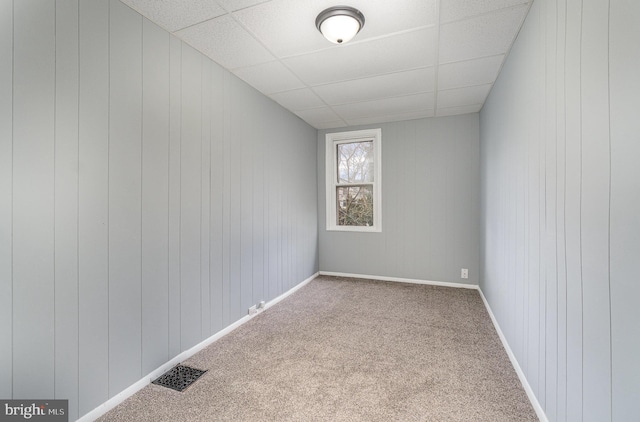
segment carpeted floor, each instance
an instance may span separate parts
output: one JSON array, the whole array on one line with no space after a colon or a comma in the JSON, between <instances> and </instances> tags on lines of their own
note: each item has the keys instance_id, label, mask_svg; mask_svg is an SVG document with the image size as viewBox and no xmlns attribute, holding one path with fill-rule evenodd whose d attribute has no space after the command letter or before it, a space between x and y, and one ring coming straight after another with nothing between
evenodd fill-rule
<instances>
[{"instance_id":1,"label":"carpeted floor","mask_svg":"<svg viewBox=\"0 0 640 422\"><path fill-rule=\"evenodd\" d=\"M492 324L478 292L473 290L320 276L286 299L258 316L182 364L210 370L183 393L151 384L102 417L101 421L453 421L537 421L536 416Z\"/></svg>"}]
</instances>

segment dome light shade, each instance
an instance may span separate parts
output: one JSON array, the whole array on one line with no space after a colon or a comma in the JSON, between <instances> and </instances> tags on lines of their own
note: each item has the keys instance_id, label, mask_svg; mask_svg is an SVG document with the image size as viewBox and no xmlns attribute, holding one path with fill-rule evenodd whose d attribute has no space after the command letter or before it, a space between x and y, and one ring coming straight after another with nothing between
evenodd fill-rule
<instances>
[{"instance_id":1,"label":"dome light shade","mask_svg":"<svg viewBox=\"0 0 640 422\"><path fill-rule=\"evenodd\" d=\"M346 6L336 6L327 9L320 13L316 19L316 27L323 35L329 41L336 44L341 44L349 41L363 28L365 20L364 16L361 12L354 8Z\"/></svg>"}]
</instances>

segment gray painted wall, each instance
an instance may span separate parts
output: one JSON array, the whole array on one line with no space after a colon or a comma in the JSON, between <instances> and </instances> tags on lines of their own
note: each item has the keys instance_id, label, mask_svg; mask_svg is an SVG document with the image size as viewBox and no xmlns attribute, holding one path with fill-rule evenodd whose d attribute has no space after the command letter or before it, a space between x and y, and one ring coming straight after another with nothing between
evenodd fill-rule
<instances>
[{"instance_id":1,"label":"gray painted wall","mask_svg":"<svg viewBox=\"0 0 640 422\"><path fill-rule=\"evenodd\" d=\"M640 38L640 3L633 1L579 0L536 0L505 65L481 113L482 191L482 288L526 377L550 421L636 421L640 412L640 308L637 303L640 293L640 284L634 267L640 255L640 175L637 162L640 155L639 83L640 53L636 43Z\"/></svg>"},{"instance_id":2,"label":"gray painted wall","mask_svg":"<svg viewBox=\"0 0 640 422\"><path fill-rule=\"evenodd\" d=\"M325 271L437 281L478 284L479 269L479 114L434 118L318 131L318 182L320 270ZM367 233L326 231L325 200L325 134L373 127L382 129L382 233ZM469 280L460 279L460 268L469 268Z\"/></svg>"},{"instance_id":3,"label":"gray painted wall","mask_svg":"<svg viewBox=\"0 0 640 422\"><path fill-rule=\"evenodd\" d=\"M54 2L0 0L0 149L0 397L70 399L70 421L81 416L175 356L241 318L253 303L272 299L318 271L317 232L316 131L185 44L115 0L58 0Z\"/></svg>"}]
</instances>

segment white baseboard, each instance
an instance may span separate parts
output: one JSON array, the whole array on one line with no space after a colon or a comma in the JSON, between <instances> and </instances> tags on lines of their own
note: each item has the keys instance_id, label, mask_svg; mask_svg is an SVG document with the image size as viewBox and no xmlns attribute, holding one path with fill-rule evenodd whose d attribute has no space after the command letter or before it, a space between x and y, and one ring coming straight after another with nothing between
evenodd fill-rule
<instances>
[{"instance_id":1,"label":"white baseboard","mask_svg":"<svg viewBox=\"0 0 640 422\"><path fill-rule=\"evenodd\" d=\"M527 395L538 417L541 422L548 422L548 419L543 409L533 391L528 381L506 339L481 289L477 288L495 328L503 345Z\"/></svg>"},{"instance_id":2,"label":"white baseboard","mask_svg":"<svg viewBox=\"0 0 640 422\"><path fill-rule=\"evenodd\" d=\"M320 275L320 273L318 272L313 275L295 286L284 293L268 302L265 306L265 309L268 309L292 294L301 288Z\"/></svg>"},{"instance_id":3,"label":"white baseboard","mask_svg":"<svg viewBox=\"0 0 640 422\"><path fill-rule=\"evenodd\" d=\"M478 286L474 284L469 284L449 282L434 281L403 278L394 277L380 276L358 274L334 272L320 271L319 274L322 275L342 277L368 279L384 281L398 282L416 284L440 286L458 288L474 289L477 290Z\"/></svg>"},{"instance_id":4,"label":"white baseboard","mask_svg":"<svg viewBox=\"0 0 640 422\"><path fill-rule=\"evenodd\" d=\"M100 417L120 404L177 364L191 357L213 343L231 332L253 318L261 312L251 315L247 315L189 349L181 353L169 361L159 367L132 385L81 417L77 422L90 422ZM273 306L304 286L317 277L320 273L316 273L284 293L265 304L265 310Z\"/></svg>"}]
</instances>

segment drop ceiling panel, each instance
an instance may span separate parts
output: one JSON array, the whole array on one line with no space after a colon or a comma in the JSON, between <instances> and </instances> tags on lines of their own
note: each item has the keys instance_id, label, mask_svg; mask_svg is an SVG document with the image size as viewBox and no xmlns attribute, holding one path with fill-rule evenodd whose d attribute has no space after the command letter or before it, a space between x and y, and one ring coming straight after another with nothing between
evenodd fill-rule
<instances>
[{"instance_id":1,"label":"drop ceiling panel","mask_svg":"<svg viewBox=\"0 0 640 422\"><path fill-rule=\"evenodd\" d=\"M236 21L228 14L190 27L177 32L176 35L220 64L228 69L232 69L259 64L275 60L272 54L238 25Z\"/></svg>"},{"instance_id":2,"label":"drop ceiling panel","mask_svg":"<svg viewBox=\"0 0 640 422\"><path fill-rule=\"evenodd\" d=\"M173 32L191 25L219 16L223 15L227 12L214 0L165 0L161 1L155 0L120 0L129 6L160 26L171 32Z\"/></svg>"},{"instance_id":3,"label":"drop ceiling panel","mask_svg":"<svg viewBox=\"0 0 640 422\"><path fill-rule=\"evenodd\" d=\"M376 75L429 66L433 65L435 61L435 28L430 28L423 29L365 42L353 43L309 54L284 59L283 62L306 83L311 86L367 77Z\"/></svg>"},{"instance_id":4,"label":"drop ceiling panel","mask_svg":"<svg viewBox=\"0 0 640 422\"><path fill-rule=\"evenodd\" d=\"M441 0L440 15L440 22L445 23L462 19L494 11L511 6L521 5L527 3L527 0Z\"/></svg>"},{"instance_id":5,"label":"drop ceiling panel","mask_svg":"<svg viewBox=\"0 0 640 422\"><path fill-rule=\"evenodd\" d=\"M504 55L498 55L478 59L452 63L439 66L438 73L438 90L447 89L491 83L495 81L501 66L504 59Z\"/></svg>"},{"instance_id":6,"label":"drop ceiling panel","mask_svg":"<svg viewBox=\"0 0 640 422\"><path fill-rule=\"evenodd\" d=\"M313 126L318 129L323 129L338 128L348 126L349 124L341 120L338 121L334 121L324 122L317 123L317 124Z\"/></svg>"},{"instance_id":7,"label":"drop ceiling panel","mask_svg":"<svg viewBox=\"0 0 640 422\"><path fill-rule=\"evenodd\" d=\"M290 110L303 110L311 108L316 108L325 106L325 104L311 89L305 88L303 89L298 89L277 93L270 96L272 98L284 107Z\"/></svg>"},{"instance_id":8,"label":"drop ceiling panel","mask_svg":"<svg viewBox=\"0 0 640 422\"><path fill-rule=\"evenodd\" d=\"M348 120L357 118L382 116L387 115L407 113L416 110L432 109L434 106L434 93L424 93L418 94L379 100L368 101L352 104L336 106L332 107L340 116Z\"/></svg>"},{"instance_id":9,"label":"drop ceiling panel","mask_svg":"<svg viewBox=\"0 0 640 422\"><path fill-rule=\"evenodd\" d=\"M480 110L533 0L349 0L348 4L361 10L365 16L365 26L348 45L336 45L325 40L315 27L316 16L324 9L341 4L331 0L120 0L215 61L316 128L341 127L348 125L384 122L437 115L463 114Z\"/></svg>"},{"instance_id":10,"label":"drop ceiling panel","mask_svg":"<svg viewBox=\"0 0 640 422\"><path fill-rule=\"evenodd\" d=\"M439 116L448 116L455 115L473 113L478 112L482 109L482 104L476 104L474 105L468 105L452 107L442 108L438 108L436 115Z\"/></svg>"},{"instance_id":11,"label":"drop ceiling panel","mask_svg":"<svg viewBox=\"0 0 640 422\"><path fill-rule=\"evenodd\" d=\"M328 105L335 105L366 101L423 92L430 92L434 91L434 84L435 72L433 67L428 67L419 69L365 78L313 87L313 89Z\"/></svg>"},{"instance_id":12,"label":"drop ceiling panel","mask_svg":"<svg viewBox=\"0 0 640 422\"><path fill-rule=\"evenodd\" d=\"M237 69L235 74L257 89L266 94L267 94L299 88L306 86L296 76L278 61L274 61L249 67Z\"/></svg>"},{"instance_id":13,"label":"drop ceiling panel","mask_svg":"<svg viewBox=\"0 0 640 422\"><path fill-rule=\"evenodd\" d=\"M434 115L434 110L430 109L414 111L407 113L389 115L373 117L368 117L352 119L348 120L349 125L360 125L380 123L389 122L409 120L431 117L435 116Z\"/></svg>"},{"instance_id":14,"label":"drop ceiling panel","mask_svg":"<svg viewBox=\"0 0 640 422\"><path fill-rule=\"evenodd\" d=\"M504 54L510 47L529 7L523 5L518 7L506 9L465 20L447 24L441 26L440 35L439 60L440 64L494 55Z\"/></svg>"},{"instance_id":15,"label":"drop ceiling panel","mask_svg":"<svg viewBox=\"0 0 640 422\"><path fill-rule=\"evenodd\" d=\"M492 84L488 84L479 86L459 88L447 90L438 91L438 107L447 108L457 106L480 104L484 103Z\"/></svg>"},{"instance_id":16,"label":"drop ceiling panel","mask_svg":"<svg viewBox=\"0 0 640 422\"><path fill-rule=\"evenodd\" d=\"M325 9L336 5L335 0L302 1L298 0L272 0L272 1L239 11L233 14L244 26L249 31L262 41L276 56L283 57L300 54L333 46L327 42L315 27L315 20L318 14ZM359 41L427 25L435 25L435 2L422 0L352 0L347 3L365 14L365 24L358 36Z\"/></svg>"},{"instance_id":17,"label":"drop ceiling panel","mask_svg":"<svg viewBox=\"0 0 640 422\"><path fill-rule=\"evenodd\" d=\"M223 7L229 12L235 11L270 1L271 0L218 0L218 3Z\"/></svg>"},{"instance_id":18,"label":"drop ceiling panel","mask_svg":"<svg viewBox=\"0 0 640 422\"><path fill-rule=\"evenodd\" d=\"M295 111L295 115L296 114L306 121L310 121L316 124L327 122L331 122L342 121L342 120L331 108L327 107L322 107L318 108Z\"/></svg>"}]
</instances>

